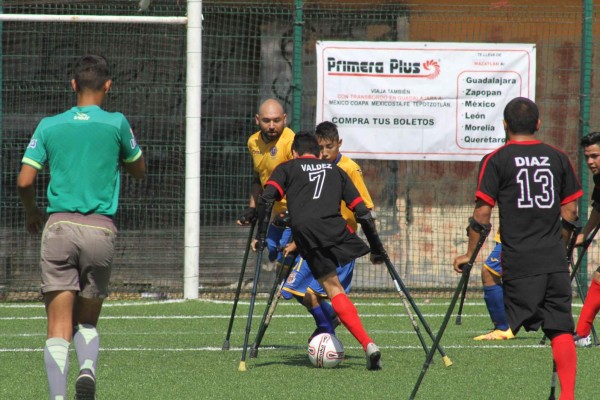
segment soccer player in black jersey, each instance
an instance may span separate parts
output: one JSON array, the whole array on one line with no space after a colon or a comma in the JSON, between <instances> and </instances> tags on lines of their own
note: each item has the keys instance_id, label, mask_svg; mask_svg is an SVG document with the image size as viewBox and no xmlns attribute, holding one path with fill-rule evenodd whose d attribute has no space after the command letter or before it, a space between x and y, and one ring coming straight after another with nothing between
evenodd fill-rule
<instances>
[{"instance_id":1,"label":"soccer player in black jersey","mask_svg":"<svg viewBox=\"0 0 600 400\"><path fill-rule=\"evenodd\" d=\"M296 134L292 146L294 159L278 165L266 183L262 195L259 200L257 242L254 247L260 249L264 248L264 236L267 229L271 204L286 196L290 218L293 238L302 257L307 261L312 273L326 292L337 315L346 327L361 344L366 353L367 369L372 370L381 369L381 352L366 332L354 305L345 293L336 273L337 266L342 265L371 251L371 261L375 263L383 262L383 249L376 230L373 218L353 183L346 173L332 162L320 159L320 150L316 137L311 134ZM343 199L346 203L348 208L354 211L371 246L371 250L349 227L340 212L340 204Z\"/></svg>"},{"instance_id":2,"label":"soccer player in black jersey","mask_svg":"<svg viewBox=\"0 0 600 400\"><path fill-rule=\"evenodd\" d=\"M577 242L578 245L583 244L584 238L586 238L600 222L600 132L593 132L581 139L581 144L584 149L584 156L589 169L592 173L595 186L592 195L592 209L590 213L589 218ZM576 328L576 345L582 347L586 347L590 345L591 341L589 336L594 319L600 309L600 266L595 272L594 272Z\"/></svg>"},{"instance_id":3,"label":"soccer player in black jersey","mask_svg":"<svg viewBox=\"0 0 600 400\"><path fill-rule=\"evenodd\" d=\"M561 387L561 400L573 399L576 374L576 353L573 338L574 323L571 312L571 286L565 248L571 232L561 224L561 220L574 221L577 217L577 200L583 193L570 161L563 151L538 141L533 134L541 127L538 108L534 102L519 96L508 103L504 111L504 127L508 137L508 143L482 158L479 169L475 209L473 215L475 223L486 225L490 223L492 209L497 203L500 214L500 230L502 241L502 258L504 297L507 317L511 330L516 334L522 326L528 331L542 329L551 342L553 355ZM469 259L476 245L479 236L471 223L467 253L455 259L453 265L456 272L460 273L462 267Z\"/></svg>"}]
</instances>

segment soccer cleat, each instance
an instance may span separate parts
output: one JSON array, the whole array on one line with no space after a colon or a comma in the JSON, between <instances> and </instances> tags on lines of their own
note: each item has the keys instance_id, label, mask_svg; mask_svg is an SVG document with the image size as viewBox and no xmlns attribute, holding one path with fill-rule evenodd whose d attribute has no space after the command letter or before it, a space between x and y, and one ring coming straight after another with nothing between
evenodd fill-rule
<instances>
[{"instance_id":1,"label":"soccer cleat","mask_svg":"<svg viewBox=\"0 0 600 400\"><path fill-rule=\"evenodd\" d=\"M95 377L93 373L90 369L82 369L75 383L75 392L76 390L75 399L78 400L95 400L96 385L96 381Z\"/></svg>"},{"instance_id":2,"label":"soccer cleat","mask_svg":"<svg viewBox=\"0 0 600 400\"><path fill-rule=\"evenodd\" d=\"M368 370L382 370L381 357L381 351L375 343L369 343L366 350L366 366Z\"/></svg>"},{"instance_id":3,"label":"soccer cleat","mask_svg":"<svg viewBox=\"0 0 600 400\"><path fill-rule=\"evenodd\" d=\"M582 337L578 335L574 335L574 339L576 347L591 347L592 343L591 340L591 336L589 335Z\"/></svg>"},{"instance_id":4,"label":"soccer cleat","mask_svg":"<svg viewBox=\"0 0 600 400\"><path fill-rule=\"evenodd\" d=\"M474 340L479 341L507 340L514 339L515 336L510 328L504 331L499 329L494 330L486 334L481 335L473 338Z\"/></svg>"}]
</instances>

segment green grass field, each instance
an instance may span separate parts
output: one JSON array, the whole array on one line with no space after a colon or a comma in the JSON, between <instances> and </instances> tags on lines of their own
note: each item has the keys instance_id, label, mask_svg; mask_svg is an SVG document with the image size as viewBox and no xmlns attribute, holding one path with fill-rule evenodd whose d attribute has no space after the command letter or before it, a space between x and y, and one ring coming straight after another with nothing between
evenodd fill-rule
<instances>
[{"instance_id":1,"label":"green grass field","mask_svg":"<svg viewBox=\"0 0 600 400\"><path fill-rule=\"evenodd\" d=\"M382 350L383 371L366 371L363 349L343 327L338 328L338 335L346 350L346 360L336 369L324 370L313 368L306 355L307 339L313 329L312 318L297 302L281 302L266 334L258 358L247 358L247 372L238 372L249 300L240 301L228 352L222 350L232 306L232 301L129 302L111 301L106 303L99 328L102 346L98 374L98 399L272 399L293 398L316 399L336 398L345 399L408 399L422 368L425 356L399 297L370 299L354 299L365 326ZM549 392L552 363L550 346L539 346L541 333L520 333L515 340L503 342L475 342L471 338L491 327L482 299L466 299L462 326L455 325L453 316L441 342L454 365L446 369L437 354L417 394L417 399L547 399ZM48 397L42 350L45 339L45 314L41 303L0 303L0 400L44 399ZM596 391L598 348L578 349L577 399L594 399ZM448 300L416 300L432 329L436 332L448 307ZM265 299L259 297L253 321L252 342L265 305ZM78 369L75 355L72 350L70 381L71 389ZM581 304L575 304L574 313L579 314Z\"/></svg>"}]
</instances>

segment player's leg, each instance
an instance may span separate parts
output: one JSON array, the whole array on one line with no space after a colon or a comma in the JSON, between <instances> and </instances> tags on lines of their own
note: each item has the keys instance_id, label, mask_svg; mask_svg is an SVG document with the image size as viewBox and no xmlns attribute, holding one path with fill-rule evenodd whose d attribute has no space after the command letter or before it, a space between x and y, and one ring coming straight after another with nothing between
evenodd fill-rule
<instances>
[{"instance_id":1,"label":"player's leg","mask_svg":"<svg viewBox=\"0 0 600 400\"><path fill-rule=\"evenodd\" d=\"M304 304L307 309L314 319L316 324L316 329L311 335L308 340L310 342L317 335L323 333L328 333L334 335L335 331L330 316L326 314L324 310L320 305L319 296L309 289L305 292L304 300Z\"/></svg>"},{"instance_id":2,"label":"player's leg","mask_svg":"<svg viewBox=\"0 0 600 400\"><path fill-rule=\"evenodd\" d=\"M574 399L574 395L576 376L576 366L577 358L575 346L573 339L574 324L571 305L572 299L571 283L569 273L555 273L546 275L548 280L545 301L543 307L543 325L546 336L551 339L552 351L557 373L559 379L561 391L560 400L569 400Z\"/></svg>"},{"instance_id":3,"label":"player's leg","mask_svg":"<svg viewBox=\"0 0 600 400\"><path fill-rule=\"evenodd\" d=\"M77 257L78 250L71 237L68 226L61 221L60 214L52 214L47 221L43 232L40 252L41 256L41 290L44 295L48 323L47 332L47 339L44 349L44 359L51 399L66 398L67 380L69 369L69 347L73 332L73 316L76 293L79 289L79 273L73 262Z\"/></svg>"},{"instance_id":4,"label":"player's leg","mask_svg":"<svg viewBox=\"0 0 600 400\"><path fill-rule=\"evenodd\" d=\"M48 381L51 400L60 399L66 399L67 387L67 379L69 371L69 347L72 334L72 327L73 309L76 295L74 291L53 291L44 294L48 321L47 338L44 349L44 360Z\"/></svg>"},{"instance_id":5,"label":"player's leg","mask_svg":"<svg viewBox=\"0 0 600 400\"><path fill-rule=\"evenodd\" d=\"M580 315L577 325L576 331L578 338L586 338L589 336L593 322L600 308L600 266L594 273Z\"/></svg>"},{"instance_id":6,"label":"player's leg","mask_svg":"<svg viewBox=\"0 0 600 400\"><path fill-rule=\"evenodd\" d=\"M381 352L365 330L356 308L352 302L347 296L335 272L318 279L319 283L325 290L330 299L334 310L344 325L363 347L366 353L367 361L367 369L374 370L381 369Z\"/></svg>"},{"instance_id":7,"label":"player's leg","mask_svg":"<svg viewBox=\"0 0 600 400\"><path fill-rule=\"evenodd\" d=\"M486 334L475 337L474 340L500 340L513 339L514 335L510 329L506 317L504 302L503 289L501 277L502 272L500 260L501 258L501 244L498 242L484 263L481 274L484 293L484 299L489 314L494 326L494 330Z\"/></svg>"},{"instance_id":8,"label":"player's leg","mask_svg":"<svg viewBox=\"0 0 600 400\"><path fill-rule=\"evenodd\" d=\"M342 323L330 303L326 300L327 294L317 280L315 278L308 286L307 294L311 294L310 298L305 297L305 304L309 310L313 309L317 306L321 308L321 312L327 317L332 330L333 330ZM351 289L351 285L355 263L355 259L336 268L336 273L345 293L349 293ZM312 336L320 332L315 331Z\"/></svg>"},{"instance_id":9,"label":"player's leg","mask_svg":"<svg viewBox=\"0 0 600 400\"><path fill-rule=\"evenodd\" d=\"M107 297L116 233L116 229L111 221L107 218L92 215L83 217L79 224L73 226L73 230L79 239L81 250L79 261L81 267L80 274L80 283L81 289L76 303L74 320L75 330L73 340L79 363L79 374L75 386L77 399L94 399L96 391L96 375L100 342L97 326L102 307L103 301Z\"/></svg>"},{"instance_id":10,"label":"player's leg","mask_svg":"<svg viewBox=\"0 0 600 400\"><path fill-rule=\"evenodd\" d=\"M311 298L305 298L309 284L314 280L314 278L307 263L302 257L298 256L296 262L281 291L281 296L287 300L293 298L305 307L313 317L315 321L316 328L311 337L319 333L328 332L333 329L330 322L327 314L321 309L313 310Z\"/></svg>"}]
</instances>

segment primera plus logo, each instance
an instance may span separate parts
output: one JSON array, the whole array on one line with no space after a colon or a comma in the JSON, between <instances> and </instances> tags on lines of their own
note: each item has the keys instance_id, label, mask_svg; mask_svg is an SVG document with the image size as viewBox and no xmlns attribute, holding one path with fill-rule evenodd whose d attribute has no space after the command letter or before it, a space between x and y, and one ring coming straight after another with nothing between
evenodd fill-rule
<instances>
[{"instance_id":1,"label":"primera plus logo","mask_svg":"<svg viewBox=\"0 0 600 400\"><path fill-rule=\"evenodd\" d=\"M387 62L379 61L351 60L345 60L327 57L327 71L328 75L346 76L374 76L389 77L420 78L435 79L440 73L441 68L438 61L432 60L428 60L423 62L417 61L408 61L400 59L391 59Z\"/></svg>"}]
</instances>

